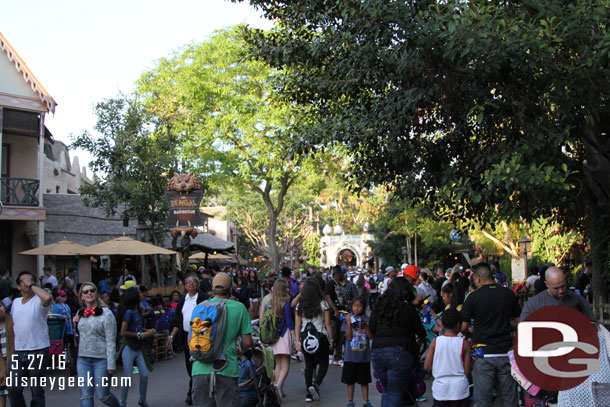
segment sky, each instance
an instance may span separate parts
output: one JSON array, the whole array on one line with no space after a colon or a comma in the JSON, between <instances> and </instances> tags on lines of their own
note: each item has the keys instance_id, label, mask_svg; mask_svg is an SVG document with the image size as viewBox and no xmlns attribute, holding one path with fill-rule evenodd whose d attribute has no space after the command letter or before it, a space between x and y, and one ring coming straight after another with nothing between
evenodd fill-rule
<instances>
[{"instance_id":1,"label":"sky","mask_svg":"<svg viewBox=\"0 0 610 407\"><path fill-rule=\"evenodd\" d=\"M156 60L189 43L203 41L215 30L242 23L261 28L269 28L273 25L246 2L234 4L227 0L53 0L0 0L0 30L37 78L57 103L55 114L47 115L46 125L56 139L70 144L70 134L76 135L93 128L96 119L92 109L96 102L132 91L135 82L143 72L153 67ZM77 151L82 166L91 159L85 152Z\"/></svg>"}]
</instances>

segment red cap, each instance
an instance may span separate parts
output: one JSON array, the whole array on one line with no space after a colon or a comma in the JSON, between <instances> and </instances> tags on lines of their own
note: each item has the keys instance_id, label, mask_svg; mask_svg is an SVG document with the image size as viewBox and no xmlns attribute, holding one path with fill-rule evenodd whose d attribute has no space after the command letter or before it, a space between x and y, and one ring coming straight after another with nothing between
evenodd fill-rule
<instances>
[{"instance_id":1,"label":"red cap","mask_svg":"<svg viewBox=\"0 0 610 407\"><path fill-rule=\"evenodd\" d=\"M403 270L403 274L406 276L408 276L414 279L417 279L419 271L419 268L413 265L407 265Z\"/></svg>"}]
</instances>

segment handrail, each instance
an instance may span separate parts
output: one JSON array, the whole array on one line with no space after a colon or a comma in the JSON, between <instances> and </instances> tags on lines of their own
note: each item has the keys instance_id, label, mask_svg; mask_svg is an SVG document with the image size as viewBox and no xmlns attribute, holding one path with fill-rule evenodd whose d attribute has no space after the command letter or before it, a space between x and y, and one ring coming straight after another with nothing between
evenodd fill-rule
<instances>
[{"instance_id":1,"label":"handrail","mask_svg":"<svg viewBox=\"0 0 610 407\"><path fill-rule=\"evenodd\" d=\"M40 181L36 179L22 178L2 177L0 180L0 197L4 206L39 206L39 199L38 195L39 191Z\"/></svg>"}]
</instances>

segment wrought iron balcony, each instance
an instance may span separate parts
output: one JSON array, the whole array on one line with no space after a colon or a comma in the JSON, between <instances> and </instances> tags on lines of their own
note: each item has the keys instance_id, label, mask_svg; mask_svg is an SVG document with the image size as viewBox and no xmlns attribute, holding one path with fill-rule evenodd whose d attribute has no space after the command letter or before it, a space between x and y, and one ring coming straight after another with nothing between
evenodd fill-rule
<instances>
[{"instance_id":1,"label":"wrought iron balcony","mask_svg":"<svg viewBox=\"0 0 610 407\"><path fill-rule=\"evenodd\" d=\"M8 178L2 177L0 179L1 183L0 190L0 195L3 205L10 206L38 206L39 204L38 192L39 188L39 180L24 178Z\"/></svg>"}]
</instances>

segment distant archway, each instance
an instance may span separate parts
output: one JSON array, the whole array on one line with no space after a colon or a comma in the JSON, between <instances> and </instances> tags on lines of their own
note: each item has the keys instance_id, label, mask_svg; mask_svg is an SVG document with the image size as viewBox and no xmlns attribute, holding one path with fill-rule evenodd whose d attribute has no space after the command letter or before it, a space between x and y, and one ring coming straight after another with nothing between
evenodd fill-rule
<instances>
[{"instance_id":1,"label":"distant archway","mask_svg":"<svg viewBox=\"0 0 610 407\"><path fill-rule=\"evenodd\" d=\"M358 256L355 251L349 248L344 248L338 251L336 264L342 266L356 266L358 263Z\"/></svg>"}]
</instances>

